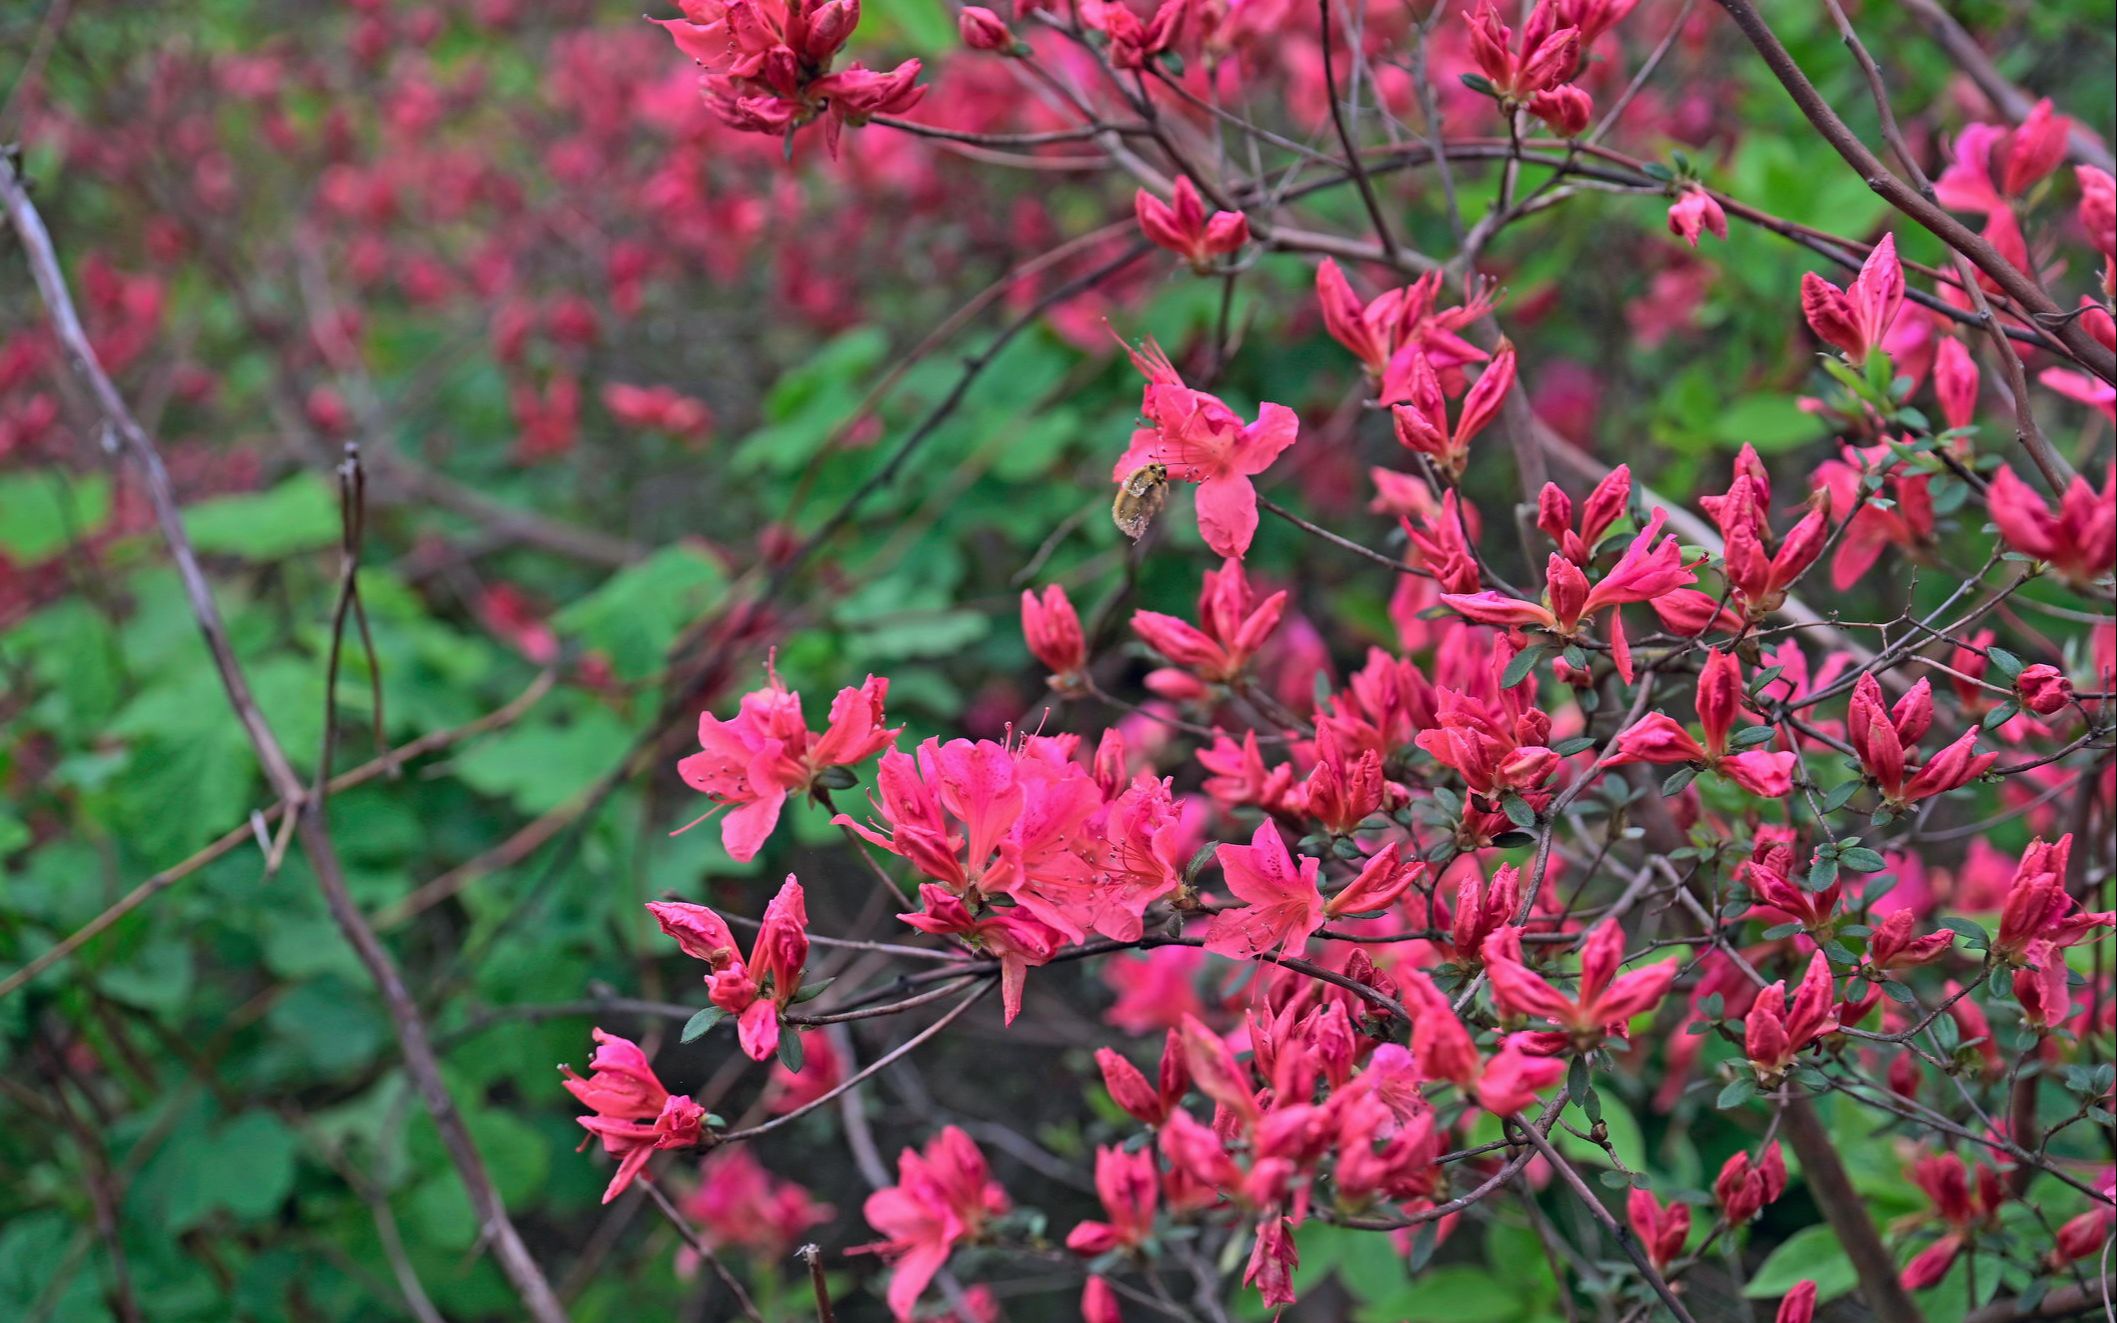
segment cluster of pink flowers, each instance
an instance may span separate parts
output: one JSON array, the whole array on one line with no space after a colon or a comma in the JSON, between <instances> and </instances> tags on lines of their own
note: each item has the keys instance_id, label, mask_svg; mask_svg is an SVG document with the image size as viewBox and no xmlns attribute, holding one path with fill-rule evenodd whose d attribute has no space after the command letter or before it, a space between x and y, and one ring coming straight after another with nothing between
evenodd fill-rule
<instances>
[{"instance_id":1,"label":"cluster of pink flowers","mask_svg":"<svg viewBox=\"0 0 2117 1323\"><path fill-rule=\"evenodd\" d=\"M833 153L844 125L858 125L878 114L900 114L916 106L927 90L916 82L922 63L909 59L887 73L870 70L856 62L833 72L832 66L860 20L860 0L683 0L683 18L659 20L679 49L703 68L702 86L707 106L731 128L783 135L821 118Z\"/></svg>"}]
</instances>

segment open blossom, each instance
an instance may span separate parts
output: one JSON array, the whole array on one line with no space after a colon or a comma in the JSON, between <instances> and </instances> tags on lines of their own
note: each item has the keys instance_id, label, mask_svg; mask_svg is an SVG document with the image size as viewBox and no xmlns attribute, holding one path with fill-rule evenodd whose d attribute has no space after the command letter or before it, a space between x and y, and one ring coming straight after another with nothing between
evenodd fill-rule
<instances>
[{"instance_id":1,"label":"open blossom","mask_svg":"<svg viewBox=\"0 0 2117 1323\"><path fill-rule=\"evenodd\" d=\"M1839 1027L1833 977L1823 951L1817 950L1799 987L1789 1001L1782 979L1763 989L1745 1019L1745 1052L1760 1081L1771 1083L1783 1075L1807 1046Z\"/></svg>"},{"instance_id":2,"label":"open blossom","mask_svg":"<svg viewBox=\"0 0 2117 1323\"><path fill-rule=\"evenodd\" d=\"M1039 921L1076 941L1104 920L1104 905L1119 897L1098 888L1095 868L1084 852L1083 828L1105 803L1096 781L1069 756L1069 746L1035 736L1017 745L986 741L928 739L911 756L892 750L876 769L877 810L888 834L840 813L833 821L903 859L976 909L986 897L1009 897Z\"/></svg>"},{"instance_id":3,"label":"open blossom","mask_svg":"<svg viewBox=\"0 0 2117 1323\"><path fill-rule=\"evenodd\" d=\"M832 704L826 731L814 735L803 720L801 696L784 688L775 672L768 672L768 686L743 696L737 716L725 722L706 711L699 716L700 752L680 760L676 769L687 785L731 807L722 824L722 842L734 860L751 860L775 828L788 795L809 791L827 769L861 762L893 743L898 731L883 726L888 680L871 675L861 687L842 689Z\"/></svg>"},{"instance_id":4,"label":"open blossom","mask_svg":"<svg viewBox=\"0 0 2117 1323\"><path fill-rule=\"evenodd\" d=\"M1785 1189L1788 1175L1779 1143L1775 1139L1763 1149L1754 1162L1746 1151L1737 1152L1724 1163L1714 1182L1714 1196L1729 1224L1738 1227L1756 1217L1763 1208L1777 1201Z\"/></svg>"},{"instance_id":5,"label":"open blossom","mask_svg":"<svg viewBox=\"0 0 2117 1323\"><path fill-rule=\"evenodd\" d=\"M1667 513L1658 507L1609 572L1591 586L1579 566L1555 552L1547 562L1545 603L1522 601L1491 590L1468 594L1441 593L1440 601L1470 620L1493 625L1536 628L1564 639L1572 639L1583 624L1593 620L1600 612L1628 603L1649 601L1695 583L1695 575L1683 564L1677 539L1663 536ZM1628 684L1634 676L1620 615L1611 611L1609 631L1614 664Z\"/></svg>"},{"instance_id":6,"label":"open blossom","mask_svg":"<svg viewBox=\"0 0 2117 1323\"><path fill-rule=\"evenodd\" d=\"M1171 48L1178 36L1189 7L1185 0L1162 0L1152 17L1144 20L1122 0L1084 0L1079 9L1081 22L1087 29L1103 32L1109 38L1108 57L1113 67L1122 70L1142 70L1157 56Z\"/></svg>"},{"instance_id":7,"label":"open blossom","mask_svg":"<svg viewBox=\"0 0 2117 1323\"><path fill-rule=\"evenodd\" d=\"M1223 557L1239 559L1247 553L1259 522L1254 476L1265 471L1298 437L1298 418L1292 410L1280 404L1263 403L1257 421L1246 425L1220 398L1186 386L1159 347L1152 344L1132 356L1148 379L1140 411L1150 425L1134 432L1129 446L1113 468L1112 481L1119 482L1149 464L1163 465L1170 479L1197 484L1197 512L1200 532L1209 547Z\"/></svg>"},{"instance_id":8,"label":"open blossom","mask_svg":"<svg viewBox=\"0 0 2117 1323\"><path fill-rule=\"evenodd\" d=\"M724 919L707 907L681 902L648 902L648 907L665 933L676 940L683 953L710 965L706 980L712 1005L737 1018L738 1037L744 1051L755 1060L767 1060L778 1050L781 1014L798 997L809 946L804 891L791 873L767 908L747 962L740 959L733 934Z\"/></svg>"},{"instance_id":9,"label":"open blossom","mask_svg":"<svg viewBox=\"0 0 2117 1323\"><path fill-rule=\"evenodd\" d=\"M1728 235L1727 218L1719 203L1699 185L1693 183L1683 186L1668 209L1667 218L1669 232L1683 238L1695 249L1701 233L1709 233L1724 241Z\"/></svg>"},{"instance_id":10,"label":"open blossom","mask_svg":"<svg viewBox=\"0 0 2117 1323\"><path fill-rule=\"evenodd\" d=\"M1232 957L1246 958L1291 947L1296 954L1325 919L1325 904L1318 888L1320 861L1303 855L1297 864L1272 820L1260 823L1249 846L1221 844L1215 852L1230 891L1246 904L1217 912L1208 923L1206 949Z\"/></svg>"},{"instance_id":11,"label":"open blossom","mask_svg":"<svg viewBox=\"0 0 2117 1323\"><path fill-rule=\"evenodd\" d=\"M1468 461L1470 442L1498 417L1516 378L1516 355L1511 345L1502 347L1464 397L1454 427L1448 423L1446 399L1439 376L1425 355L1415 355L1411 360L1408 390L1404 401L1391 405L1397 440L1408 449L1430 456L1450 478L1459 477Z\"/></svg>"},{"instance_id":12,"label":"open blossom","mask_svg":"<svg viewBox=\"0 0 2117 1323\"><path fill-rule=\"evenodd\" d=\"M1134 633L1164 657L1208 683L1224 683L1236 680L1280 622L1288 599L1285 590L1257 599L1239 560L1230 558L1218 570L1205 572L1198 601L1199 623L1196 627L1177 617L1145 610L1135 612L1130 623Z\"/></svg>"},{"instance_id":13,"label":"open blossom","mask_svg":"<svg viewBox=\"0 0 2117 1323\"><path fill-rule=\"evenodd\" d=\"M1582 34L1577 27L1559 27L1558 4L1541 3L1531 16L1517 48L1514 31L1504 24L1492 0L1483 0L1474 14L1469 15L1472 59L1502 101L1524 104L1539 92L1570 80L1579 66L1583 48Z\"/></svg>"},{"instance_id":14,"label":"open blossom","mask_svg":"<svg viewBox=\"0 0 2117 1323\"><path fill-rule=\"evenodd\" d=\"M2088 912L2065 888L2074 839L2068 833L2053 844L2037 839L2022 855L2005 895L1999 929L1992 946L1995 957L2019 964L2033 945L2044 942L2062 948L2075 945L2093 935L2096 929L2117 927L2117 912Z\"/></svg>"},{"instance_id":15,"label":"open blossom","mask_svg":"<svg viewBox=\"0 0 2117 1323\"><path fill-rule=\"evenodd\" d=\"M1619 924L1606 920L1591 930L1582 945L1580 976L1576 993L1570 997L1521 963L1518 929L1501 929L1485 943L1486 970L1499 1008L1505 1013L1550 1021L1585 1046L1595 1046L1608 1035L1624 1036L1629 1020L1654 1008L1667 993L1679 970L1678 962L1670 960L1622 973L1624 934Z\"/></svg>"},{"instance_id":16,"label":"open blossom","mask_svg":"<svg viewBox=\"0 0 2117 1323\"><path fill-rule=\"evenodd\" d=\"M1335 262L1327 257L1318 265L1316 291L1324 325L1329 334L1356 357L1371 378L1381 385L1381 403L1400 402L1415 360L1424 359L1429 369L1446 375L1466 364L1485 361L1489 355L1457 334L1460 329L1484 314L1489 305L1482 295L1454 308L1439 308L1443 273L1433 272L1406 286L1391 289L1363 303Z\"/></svg>"},{"instance_id":17,"label":"open blossom","mask_svg":"<svg viewBox=\"0 0 2117 1323\"><path fill-rule=\"evenodd\" d=\"M1208 215L1198 190L1188 177L1178 176L1173 187L1171 202L1165 203L1143 188L1135 193L1135 215L1141 230L1153 244L1179 255L1201 272L1211 268L1216 259L1239 251L1250 239L1247 219L1241 211L1215 211Z\"/></svg>"},{"instance_id":18,"label":"open blossom","mask_svg":"<svg viewBox=\"0 0 2117 1323\"><path fill-rule=\"evenodd\" d=\"M1079 1222L1066 1238L1067 1247L1077 1253L1093 1256L1117 1250L1137 1251L1152 1233L1160 1182L1156 1160L1151 1150L1128 1152L1123 1149L1105 1146L1096 1149L1095 1186L1108 1220Z\"/></svg>"},{"instance_id":19,"label":"open blossom","mask_svg":"<svg viewBox=\"0 0 2117 1323\"><path fill-rule=\"evenodd\" d=\"M1944 1225L1944 1235L1906 1262L1899 1277L1906 1290L1924 1290L1942 1281L1962 1250L1974 1240L1980 1228L1993 1224L2007 1198L2006 1186L1993 1169L1979 1162L1973 1172L1955 1153L1928 1153L1914 1161L1910 1174L1913 1182L1925 1193L1931 1206L1928 1218Z\"/></svg>"},{"instance_id":20,"label":"open blossom","mask_svg":"<svg viewBox=\"0 0 2117 1323\"><path fill-rule=\"evenodd\" d=\"M657 1077L636 1043L597 1028L592 1033L597 1046L591 1061L591 1074L586 1078L561 1065L564 1086L594 1114L577 1119L620 1163L601 1200L607 1205L632 1182L655 1151L695 1146L702 1140L706 1112L688 1095L671 1095Z\"/></svg>"},{"instance_id":21,"label":"open blossom","mask_svg":"<svg viewBox=\"0 0 2117 1323\"><path fill-rule=\"evenodd\" d=\"M1862 674L1856 682L1847 717L1848 738L1863 768L1889 804L1899 807L1958 788L1982 775L1997 759L1997 754L1973 752L1980 731L1974 726L1913 772L1907 760L1934 719L1930 680L1922 679L1891 708L1886 708L1880 686L1871 674Z\"/></svg>"},{"instance_id":22,"label":"open blossom","mask_svg":"<svg viewBox=\"0 0 2117 1323\"><path fill-rule=\"evenodd\" d=\"M1540 1093L1558 1083L1568 1070L1565 1058L1532 1053L1525 1042L1533 1035L1517 1034L1508 1036L1501 1049L1487 1063L1476 1085L1476 1097L1480 1106L1496 1115L1505 1116L1520 1112L1534 1102Z\"/></svg>"},{"instance_id":23,"label":"open blossom","mask_svg":"<svg viewBox=\"0 0 2117 1323\"><path fill-rule=\"evenodd\" d=\"M2050 564L2073 583L2084 586L2117 568L2117 464L2112 464L2100 495L2091 489L2085 477L2075 476L2061 497L2055 514L2037 493L2004 465L1995 472L1988 490L1989 512L2004 541L2013 549Z\"/></svg>"},{"instance_id":24,"label":"open blossom","mask_svg":"<svg viewBox=\"0 0 2117 1323\"><path fill-rule=\"evenodd\" d=\"M1819 338L1843 351L1854 364L1864 364L1869 354L1880 347L1894 323L1905 298L1905 282L1893 235L1883 236L1850 284L1841 289L1812 272L1803 274L1801 300L1806 319Z\"/></svg>"},{"instance_id":25,"label":"open blossom","mask_svg":"<svg viewBox=\"0 0 2117 1323\"><path fill-rule=\"evenodd\" d=\"M926 90L915 81L922 65L913 59L884 74L855 63L833 73L832 66L860 19L858 0L680 0L683 18L659 21L681 52L705 69L702 87L707 107L730 128L780 135L823 117L829 144L835 153L840 129L883 113L900 113L916 105Z\"/></svg>"},{"instance_id":26,"label":"open blossom","mask_svg":"<svg viewBox=\"0 0 2117 1323\"><path fill-rule=\"evenodd\" d=\"M699 1166L699 1182L679 1206L709 1246L742 1249L766 1259L777 1259L789 1253L808 1229L830 1220L835 1210L829 1205L815 1203L800 1184L774 1176L758 1162L749 1144L716 1147Z\"/></svg>"},{"instance_id":27,"label":"open blossom","mask_svg":"<svg viewBox=\"0 0 2117 1323\"><path fill-rule=\"evenodd\" d=\"M1840 457L1819 463L1813 476L1820 510L1841 509L1850 511L1848 525L1831 560L1832 587L1847 590L1863 578L1886 548L1893 546L1917 560L1926 559L1935 541L1936 520L1929 475L1906 464L1887 442L1868 447L1844 447ZM1874 492L1871 480L1878 475L1885 481L1882 491Z\"/></svg>"},{"instance_id":28,"label":"open blossom","mask_svg":"<svg viewBox=\"0 0 2117 1323\"><path fill-rule=\"evenodd\" d=\"M2065 157L2071 121L2056 112L2047 97L2037 102L2019 126L2012 129L1985 123L1969 124L1955 140L1952 159L1935 182L1936 199L1951 209L1986 214L2002 209L2056 169Z\"/></svg>"},{"instance_id":29,"label":"open blossom","mask_svg":"<svg viewBox=\"0 0 2117 1323\"><path fill-rule=\"evenodd\" d=\"M1755 749L1730 754L1728 740L1738 718L1743 718L1743 687L1740 664L1732 655L1709 649L1697 686L1697 707L1705 739L1702 746L1686 729L1664 714L1652 713L1620 734L1610 766L1629 762L1698 764L1716 771L1755 795L1776 799L1790 794L1797 757L1793 752Z\"/></svg>"},{"instance_id":30,"label":"open blossom","mask_svg":"<svg viewBox=\"0 0 2117 1323\"><path fill-rule=\"evenodd\" d=\"M955 1126L944 1127L920 1152L906 1148L898 1158L898 1183L870 1194L863 1209L867 1222L886 1239L863 1249L890 1259L893 1269L886 1297L894 1318L903 1323L911 1321L919 1298L956 1246L978 1239L992 1219L1005 1214L1012 1206L1003 1188L991 1178L984 1156L968 1135Z\"/></svg>"}]
</instances>

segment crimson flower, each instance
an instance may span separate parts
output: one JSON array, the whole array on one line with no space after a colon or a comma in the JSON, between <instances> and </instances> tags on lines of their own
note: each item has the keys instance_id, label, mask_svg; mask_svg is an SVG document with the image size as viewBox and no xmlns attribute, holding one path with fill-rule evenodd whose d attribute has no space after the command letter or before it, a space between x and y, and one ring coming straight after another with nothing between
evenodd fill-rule
<instances>
[{"instance_id":1,"label":"crimson flower","mask_svg":"<svg viewBox=\"0 0 2117 1323\"><path fill-rule=\"evenodd\" d=\"M768 1060L778 1050L781 1014L799 996L808 947L805 896L801 885L791 873L766 909L747 964L738 957L735 939L725 920L708 907L681 902L649 902L647 906L666 935L675 939L684 954L707 962L711 971L706 978L712 1004L737 1018L738 1037L743 1050L755 1060Z\"/></svg>"},{"instance_id":2,"label":"crimson flower","mask_svg":"<svg viewBox=\"0 0 2117 1323\"><path fill-rule=\"evenodd\" d=\"M1783 978L1763 989L1745 1018L1745 1052L1760 1082L1771 1084L1781 1078L1807 1046L1839 1027L1832 972L1822 950L1817 950L1799 987L1789 1001Z\"/></svg>"},{"instance_id":3,"label":"crimson flower","mask_svg":"<svg viewBox=\"0 0 2117 1323\"><path fill-rule=\"evenodd\" d=\"M1150 342L1145 351L1134 353L1134 361L1148 377L1140 412L1151 426L1135 431L1129 446L1113 467L1112 482L1120 482L1148 464L1163 464L1170 479L1197 484L1197 514L1201 536L1216 554L1238 560L1247 553L1259 521L1253 477L1265 471L1298 437L1298 417L1282 404L1262 404L1257 422L1246 424L1218 397L1186 387L1162 351Z\"/></svg>"},{"instance_id":4,"label":"crimson flower","mask_svg":"<svg viewBox=\"0 0 2117 1323\"><path fill-rule=\"evenodd\" d=\"M1863 365L1870 353L1881 347L1900 310L1905 297L1905 281L1893 234L1884 236L1865 261L1856 277L1841 289L1811 271L1802 276L1801 300L1805 317L1819 338L1843 351L1854 365Z\"/></svg>"},{"instance_id":5,"label":"crimson flower","mask_svg":"<svg viewBox=\"0 0 2117 1323\"><path fill-rule=\"evenodd\" d=\"M739 861L751 860L774 829L789 794L811 790L827 769L859 763L892 744L899 730L883 727L888 680L870 675L862 687L841 689L831 708L828 726L821 736L809 732L803 718L800 694L788 691L769 668L767 686L743 696L737 716L725 722L708 712L700 713L698 735L702 750L679 761L677 771L687 785L732 808L722 823L722 841L730 856Z\"/></svg>"},{"instance_id":6,"label":"crimson flower","mask_svg":"<svg viewBox=\"0 0 2117 1323\"><path fill-rule=\"evenodd\" d=\"M597 1046L591 1060L591 1074L584 1078L562 1064L563 1085L595 1114L576 1118L592 1137L601 1140L606 1151L619 1159L618 1167L601 1200L609 1204L638 1176L654 1151L695 1146L703 1136L705 1109L687 1095L671 1095L658 1079L640 1048L632 1041L595 1028L592 1033Z\"/></svg>"},{"instance_id":7,"label":"crimson flower","mask_svg":"<svg viewBox=\"0 0 2117 1323\"><path fill-rule=\"evenodd\" d=\"M1790 794L1797 757L1793 752L1756 749L1729 753L1729 738L1737 718L1743 716L1743 686L1740 664L1732 655L1709 649L1697 686L1696 704L1705 738L1702 745L1682 726L1661 712L1650 714L1618 736L1616 751L1607 763L1693 764L1715 771L1749 792L1773 800Z\"/></svg>"},{"instance_id":8,"label":"crimson flower","mask_svg":"<svg viewBox=\"0 0 2117 1323\"><path fill-rule=\"evenodd\" d=\"M1847 733L1855 755L1886 801L1898 810L1919 800L1951 791L1981 776L1998 759L1995 753L1976 754L1974 750L1980 731L1973 726L1914 772L1906 761L1934 718L1930 681L1922 679L1891 708L1885 708L1879 684L1870 672L1857 678L1848 710Z\"/></svg>"},{"instance_id":9,"label":"crimson flower","mask_svg":"<svg viewBox=\"0 0 2117 1323\"><path fill-rule=\"evenodd\" d=\"M2003 540L2013 549L2047 563L2076 585L2086 586L2117 567L2117 464L2111 465L2101 493L2097 495L2083 476L2074 476L2053 512L2044 499L2004 465L1994 473L1987 495L1989 513Z\"/></svg>"},{"instance_id":10,"label":"crimson flower","mask_svg":"<svg viewBox=\"0 0 2117 1323\"><path fill-rule=\"evenodd\" d=\"M1325 903L1318 889L1319 860L1304 856L1296 863L1274 823L1268 819L1259 824L1249 846L1221 844L1215 853L1230 891L1247 904L1218 911L1209 921L1205 943L1207 950L1237 958L1246 958L1291 947L1297 953L1325 919Z\"/></svg>"},{"instance_id":11,"label":"crimson flower","mask_svg":"<svg viewBox=\"0 0 2117 1323\"><path fill-rule=\"evenodd\" d=\"M1006 1213L1012 1206L1003 1188L991 1178L987 1163L974 1141L959 1128L949 1125L929 1141L923 1153L907 1148L898 1157L898 1183L876 1191L864 1203L865 1220L886 1238L859 1251L882 1254L894 1266L885 1297L897 1323L910 1323L919 1298L956 1246L977 1239L991 1220Z\"/></svg>"},{"instance_id":12,"label":"crimson flower","mask_svg":"<svg viewBox=\"0 0 2117 1323\"><path fill-rule=\"evenodd\" d=\"M1187 176L1178 176L1173 187L1171 202L1165 203L1143 188L1135 193L1135 215L1142 232L1153 243L1184 258L1196 270L1202 273L1212 267L1216 259L1239 251L1250 239L1248 221L1241 211L1214 211L1209 217L1197 188Z\"/></svg>"},{"instance_id":13,"label":"crimson flower","mask_svg":"<svg viewBox=\"0 0 2117 1323\"><path fill-rule=\"evenodd\" d=\"M1581 948L1581 970L1576 995L1568 996L1521 963L1518 929L1501 929L1485 942L1486 972L1492 983L1495 1001L1504 1013L1551 1021L1572 1036L1579 1045L1593 1048L1606 1036L1624 1034L1629 1021L1657 1005L1671 987L1680 966L1673 959L1622 974L1624 934L1618 923L1606 920L1590 931Z\"/></svg>"},{"instance_id":14,"label":"crimson flower","mask_svg":"<svg viewBox=\"0 0 2117 1323\"><path fill-rule=\"evenodd\" d=\"M1740 1228L1783 1194L1787 1181L1787 1171L1779 1142L1774 1140L1762 1149L1757 1159L1752 1160L1746 1151L1738 1151L1724 1163L1714 1182L1714 1195L1729 1226Z\"/></svg>"}]
</instances>

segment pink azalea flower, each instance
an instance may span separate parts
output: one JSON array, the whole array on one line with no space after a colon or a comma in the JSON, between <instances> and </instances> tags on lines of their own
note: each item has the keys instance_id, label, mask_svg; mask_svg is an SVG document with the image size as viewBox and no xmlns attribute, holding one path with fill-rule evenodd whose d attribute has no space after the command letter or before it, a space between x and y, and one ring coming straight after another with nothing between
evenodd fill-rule
<instances>
[{"instance_id":1,"label":"pink azalea flower","mask_svg":"<svg viewBox=\"0 0 2117 1323\"><path fill-rule=\"evenodd\" d=\"M1325 918L1325 903L1318 889L1319 860L1303 856L1297 865L1275 825L1268 819L1259 825L1249 846L1222 844L1216 854L1230 891L1247 904L1215 913L1207 926L1206 949L1239 959L1289 948L1298 952Z\"/></svg>"},{"instance_id":2,"label":"pink azalea flower","mask_svg":"<svg viewBox=\"0 0 2117 1323\"><path fill-rule=\"evenodd\" d=\"M979 1238L990 1220L1006 1213L1012 1205L1003 1189L991 1176L982 1153L964 1131L950 1125L929 1141L923 1153L906 1148L898 1158L898 1183L870 1194L864 1206L865 1218L886 1239L861 1251L880 1253L893 1264L886 1299L896 1321L910 1323L920 1296L957 1246Z\"/></svg>"},{"instance_id":3,"label":"pink azalea flower","mask_svg":"<svg viewBox=\"0 0 2117 1323\"><path fill-rule=\"evenodd\" d=\"M787 690L770 670L766 687L743 696L737 716L727 722L703 712L699 720L700 751L681 760L676 769L686 784L731 808L722 824L722 842L733 859L751 860L775 827L789 794L811 790L826 769L859 763L892 744L899 730L884 728L883 707L889 681L871 675L861 687L842 689L831 706L828 728L820 736L810 733L803 719L800 695Z\"/></svg>"},{"instance_id":4,"label":"pink azalea flower","mask_svg":"<svg viewBox=\"0 0 2117 1323\"><path fill-rule=\"evenodd\" d=\"M1170 479L1197 484L1197 515L1201 534L1214 553L1237 560L1246 555L1259 522L1253 477L1265 471L1298 438L1298 417L1283 405L1264 403L1257 421L1246 425L1218 397L1186 387L1159 347L1151 343L1132 357L1148 378L1140 410L1150 425L1134 432L1130 445L1113 468L1113 482L1120 482L1148 464L1163 464Z\"/></svg>"}]
</instances>

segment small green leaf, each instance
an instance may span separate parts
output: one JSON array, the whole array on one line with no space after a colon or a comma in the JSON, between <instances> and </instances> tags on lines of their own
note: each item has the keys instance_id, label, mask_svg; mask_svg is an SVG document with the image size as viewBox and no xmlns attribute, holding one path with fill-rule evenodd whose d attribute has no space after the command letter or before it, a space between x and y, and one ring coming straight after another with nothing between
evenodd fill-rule
<instances>
[{"instance_id":1,"label":"small green leaf","mask_svg":"<svg viewBox=\"0 0 2117 1323\"><path fill-rule=\"evenodd\" d=\"M692 1042L707 1032L726 1016L727 1012L718 1007L708 1007L697 1012L688 1019L681 1032L680 1041L686 1043Z\"/></svg>"},{"instance_id":2,"label":"small green leaf","mask_svg":"<svg viewBox=\"0 0 2117 1323\"><path fill-rule=\"evenodd\" d=\"M1502 675L1502 686L1511 688L1526 679L1536 665L1549 650L1548 645L1538 644L1525 649L1512 659Z\"/></svg>"},{"instance_id":3,"label":"small green leaf","mask_svg":"<svg viewBox=\"0 0 2117 1323\"><path fill-rule=\"evenodd\" d=\"M1755 1097L1758 1091L1757 1083L1754 1078L1742 1077L1731 1082L1721 1090L1716 1100L1716 1109L1725 1110L1737 1107Z\"/></svg>"},{"instance_id":4,"label":"small green leaf","mask_svg":"<svg viewBox=\"0 0 2117 1323\"><path fill-rule=\"evenodd\" d=\"M791 1026L783 1026L778 1043L778 1056L781 1063L789 1072L798 1073L804 1068L805 1052L801 1037Z\"/></svg>"}]
</instances>

